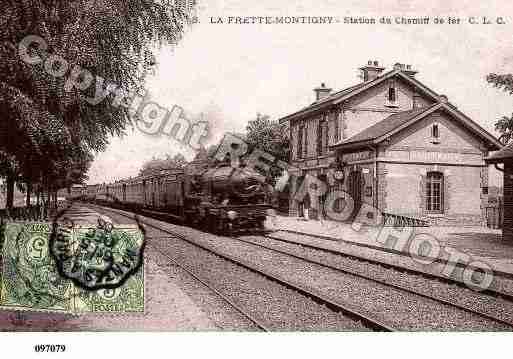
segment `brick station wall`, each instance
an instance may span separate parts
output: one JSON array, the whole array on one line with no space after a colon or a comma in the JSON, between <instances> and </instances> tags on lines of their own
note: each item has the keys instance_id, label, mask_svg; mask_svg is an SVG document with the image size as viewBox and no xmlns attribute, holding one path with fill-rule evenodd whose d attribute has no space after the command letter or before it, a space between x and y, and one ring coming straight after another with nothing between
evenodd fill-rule
<instances>
[{"instance_id":1,"label":"brick station wall","mask_svg":"<svg viewBox=\"0 0 513 359\"><path fill-rule=\"evenodd\" d=\"M482 187L488 185L488 179L486 167L462 166L449 166L437 165L378 163L378 207L384 212L401 215L410 216L427 220L433 225L484 225L485 221L484 216ZM444 173L444 210L442 214L429 214L426 210L426 174L431 171L436 171Z\"/></svg>"},{"instance_id":2,"label":"brick station wall","mask_svg":"<svg viewBox=\"0 0 513 359\"><path fill-rule=\"evenodd\" d=\"M370 163L353 166L347 166L344 171L347 179L351 170L359 169L363 174L362 193L362 201L371 205L376 205L383 212L428 220L432 225L448 226L453 225L485 225L485 215L483 203L482 187L488 185L488 172L486 167L470 166L449 166L425 164L408 164L386 163L380 162L377 166L377 187L374 177L374 165ZM426 211L426 176L428 171L438 171L444 173L444 210L442 214L431 214ZM289 211L289 215L296 216L300 214L298 208L300 204L291 197ZM513 241L513 179L510 179L511 187L510 191L511 225L511 237ZM339 188L348 192L347 180ZM317 171L304 171L315 176ZM293 185L291 189L293 194L297 188ZM510 170L513 177L513 164Z\"/></svg>"}]
</instances>

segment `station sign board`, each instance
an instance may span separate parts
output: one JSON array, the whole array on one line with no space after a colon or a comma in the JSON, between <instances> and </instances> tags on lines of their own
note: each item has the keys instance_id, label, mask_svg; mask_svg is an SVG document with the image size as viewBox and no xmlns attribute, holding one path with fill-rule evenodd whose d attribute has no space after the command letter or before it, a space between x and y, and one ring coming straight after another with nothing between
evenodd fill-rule
<instances>
[{"instance_id":1,"label":"station sign board","mask_svg":"<svg viewBox=\"0 0 513 359\"><path fill-rule=\"evenodd\" d=\"M367 150L363 151L348 153L344 153L342 156L342 161L345 162L352 162L366 160L373 158L373 153L370 151Z\"/></svg>"}]
</instances>

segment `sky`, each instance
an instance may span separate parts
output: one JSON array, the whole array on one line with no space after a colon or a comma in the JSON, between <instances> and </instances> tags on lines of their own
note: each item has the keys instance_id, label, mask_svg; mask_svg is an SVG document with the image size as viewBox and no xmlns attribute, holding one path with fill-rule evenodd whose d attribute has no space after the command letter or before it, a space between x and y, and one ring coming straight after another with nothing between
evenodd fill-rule
<instances>
[{"instance_id":1,"label":"sky","mask_svg":"<svg viewBox=\"0 0 513 359\"><path fill-rule=\"evenodd\" d=\"M513 48L510 43L513 30L513 3L505 1L478 2L461 0L428 1L338 1L334 0L300 1L218 1L200 0L197 12L199 23L192 26L176 46L165 46L159 49L155 74L148 79L147 89L155 102L170 109L175 105L182 107L191 119L199 119L201 115L212 124L206 144L214 143L226 131L244 132L246 124L260 112L276 119L302 108L314 100L313 89L323 82L335 90L359 83L358 68L371 60L377 60L389 70L397 62L410 64L419 72L416 77L435 91L448 96L449 101L495 136L494 124L500 117L513 113L513 97L490 86L485 80L487 73L513 73ZM108 182L136 175L144 162L152 158L182 153L190 160L195 154L167 136L150 136L129 128L124 138L113 138L107 150L97 155L88 174L90 183ZM334 16L341 22L327 24L228 24L228 16ZM412 18L429 16L431 20L429 25L344 24L344 17L379 17L383 16ZM462 18L460 24L433 24L435 16L446 20L449 16ZM467 23L470 16L480 20L486 15L493 23L488 25ZM500 184L498 173L491 173L492 184ZM496 17L503 17L506 24L496 24ZM222 17L224 24L218 23L217 17Z\"/></svg>"}]
</instances>

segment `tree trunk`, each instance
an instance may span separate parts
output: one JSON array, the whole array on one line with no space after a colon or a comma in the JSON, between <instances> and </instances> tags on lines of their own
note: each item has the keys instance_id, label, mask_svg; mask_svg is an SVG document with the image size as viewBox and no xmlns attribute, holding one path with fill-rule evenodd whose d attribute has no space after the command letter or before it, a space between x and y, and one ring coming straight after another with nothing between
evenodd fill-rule
<instances>
[{"instance_id":1,"label":"tree trunk","mask_svg":"<svg viewBox=\"0 0 513 359\"><path fill-rule=\"evenodd\" d=\"M15 183L14 176L10 175L8 175L6 181L6 191L7 189L6 198L6 203L5 205L7 209L12 209L13 207L14 195L14 191Z\"/></svg>"},{"instance_id":2,"label":"tree trunk","mask_svg":"<svg viewBox=\"0 0 513 359\"><path fill-rule=\"evenodd\" d=\"M45 211L47 210L49 206L48 195L49 192L47 188L45 186L42 190L42 207L44 207Z\"/></svg>"},{"instance_id":3,"label":"tree trunk","mask_svg":"<svg viewBox=\"0 0 513 359\"><path fill-rule=\"evenodd\" d=\"M27 181L26 187L27 185L26 192L26 207L30 207L31 205L31 201L32 187L32 183L28 182Z\"/></svg>"},{"instance_id":4,"label":"tree trunk","mask_svg":"<svg viewBox=\"0 0 513 359\"><path fill-rule=\"evenodd\" d=\"M55 190L52 191L53 203L53 208L56 209L57 207L57 191Z\"/></svg>"}]
</instances>

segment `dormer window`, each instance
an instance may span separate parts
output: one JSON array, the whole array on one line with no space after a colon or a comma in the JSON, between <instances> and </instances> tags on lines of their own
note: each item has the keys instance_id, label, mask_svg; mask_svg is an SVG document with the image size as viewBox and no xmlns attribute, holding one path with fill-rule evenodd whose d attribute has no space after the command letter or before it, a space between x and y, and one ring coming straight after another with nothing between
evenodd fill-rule
<instances>
[{"instance_id":1,"label":"dormer window","mask_svg":"<svg viewBox=\"0 0 513 359\"><path fill-rule=\"evenodd\" d=\"M432 125L431 130L431 142L436 144L440 143L439 134L439 125L435 123L435 124Z\"/></svg>"},{"instance_id":2,"label":"dormer window","mask_svg":"<svg viewBox=\"0 0 513 359\"><path fill-rule=\"evenodd\" d=\"M439 133L438 124L433 124L432 129L432 137L435 138L439 138Z\"/></svg>"},{"instance_id":3,"label":"dormer window","mask_svg":"<svg viewBox=\"0 0 513 359\"><path fill-rule=\"evenodd\" d=\"M387 100L385 106L390 107L397 107L397 90L395 86L395 83L392 82L389 87L386 99Z\"/></svg>"},{"instance_id":4,"label":"dormer window","mask_svg":"<svg viewBox=\"0 0 513 359\"><path fill-rule=\"evenodd\" d=\"M391 103L395 103L396 101L396 91L395 87L391 87L389 88L388 97L388 101Z\"/></svg>"}]
</instances>

